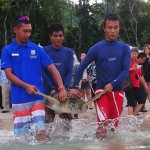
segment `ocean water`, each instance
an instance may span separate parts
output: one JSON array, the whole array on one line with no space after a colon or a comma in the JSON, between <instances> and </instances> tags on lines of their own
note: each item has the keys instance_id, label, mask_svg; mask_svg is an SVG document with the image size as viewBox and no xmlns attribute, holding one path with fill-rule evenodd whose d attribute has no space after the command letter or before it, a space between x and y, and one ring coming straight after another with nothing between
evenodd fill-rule
<instances>
[{"instance_id":1,"label":"ocean water","mask_svg":"<svg viewBox=\"0 0 150 150\"><path fill-rule=\"evenodd\" d=\"M149 150L150 148L150 115L147 115L136 118L138 117L131 116L121 117L119 120L119 125L118 129L114 128L114 120L111 120L111 124L109 124L106 128L108 132L106 138L101 139L97 139L95 135L96 130L98 125L97 122L85 123L81 121L72 121L70 130L65 131L63 127L68 126L67 122L64 121L58 118L53 123L46 126L47 132L49 134L49 138L45 141L41 142L36 141L34 133L34 127L31 127L31 129L27 131L27 133L25 137L19 138L14 138L13 133L13 131L9 131L3 130L0 131L0 150L28 150L26 149L33 150L88 150L125 150L130 150L134 149L137 150L142 149L146 150L145 149ZM49 129L52 127L52 130Z\"/></svg>"}]
</instances>

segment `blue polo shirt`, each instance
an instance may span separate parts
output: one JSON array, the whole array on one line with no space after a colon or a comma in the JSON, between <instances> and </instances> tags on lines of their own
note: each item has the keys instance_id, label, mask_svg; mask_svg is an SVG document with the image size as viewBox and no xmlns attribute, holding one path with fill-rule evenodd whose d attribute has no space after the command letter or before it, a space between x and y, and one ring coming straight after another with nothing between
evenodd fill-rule
<instances>
[{"instance_id":1,"label":"blue polo shirt","mask_svg":"<svg viewBox=\"0 0 150 150\"><path fill-rule=\"evenodd\" d=\"M13 42L10 44L4 47L2 51L2 57L1 68L11 68L14 75L16 76L24 82L34 85L42 92L43 92L42 75L42 67L46 67L51 64L53 63L49 56L46 53L42 48L37 45L33 43L28 40L25 46L23 45L18 44L14 39ZM11 102L12 104L16 104L28 102L38 100L43 98L42 96L36 95L28 94L25 89L12 83L11 86Z\"/></svg>"}]
</instances>

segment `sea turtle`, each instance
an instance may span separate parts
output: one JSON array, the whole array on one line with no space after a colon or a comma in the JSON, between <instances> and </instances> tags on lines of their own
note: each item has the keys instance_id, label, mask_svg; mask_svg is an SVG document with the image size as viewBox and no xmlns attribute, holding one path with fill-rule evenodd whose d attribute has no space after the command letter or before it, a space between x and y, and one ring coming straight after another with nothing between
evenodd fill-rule
<instances>
[{"instance_id":1,"label":"sea turtle","mask_svg":"<svg viewBox=\"0 0 150 150\"><path fill-rule=\"evenodd\" d=\"M39 95L42 95L45 99L45 105L49 108L55 111L55 113L59 115L60 114L64 113L71 114L77 114L84 113L88 108L88 104L94 101L99 98L102 94L105 94L102 92L100 92L93 97L90 101L86 101L81 98L73 99L75 98L69 98L65 101L60 101L57 99L48 95L44 94L40 92L39 91Z\"/></svg>"}]
</instances>

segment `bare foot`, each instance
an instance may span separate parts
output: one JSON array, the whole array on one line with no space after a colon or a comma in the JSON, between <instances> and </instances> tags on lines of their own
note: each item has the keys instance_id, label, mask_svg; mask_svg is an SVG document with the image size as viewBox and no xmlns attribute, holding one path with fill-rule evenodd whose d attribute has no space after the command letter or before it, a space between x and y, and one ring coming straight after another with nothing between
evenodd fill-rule
<instances>
[{"instance_id":1,"label":"bare foot","mask_svg":"<svg viewBox=\"0 0 150 150\"><path fill-rule=\"evenodd\" d=\"M45 141L48 137L48 136L45 130L41 130L36 133L36 137L37 141Z\"/></svg>"},{"instance_id":2,"label":"bare foot","mask_svg":"<svg viewBox=\"0 0 150 150\"><path fill-rule=\"evenodd\" d=\"M96 137L99 138L103 139L104 138L107 136L107 130L102 128L103 129L97 129L96 133Z\"/></svg>"}]
</instances>

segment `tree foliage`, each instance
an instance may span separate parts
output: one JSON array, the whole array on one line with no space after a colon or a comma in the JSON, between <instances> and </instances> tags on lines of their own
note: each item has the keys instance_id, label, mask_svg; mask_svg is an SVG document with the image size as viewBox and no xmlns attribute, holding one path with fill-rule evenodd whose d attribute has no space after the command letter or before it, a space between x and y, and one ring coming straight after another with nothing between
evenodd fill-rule
<instances>
[{"instance_id":1,"label":"tree foliage","mask_svg":"<svg viewBox=\"0 0 150 150\"><path fill-rule=\"evenodd\" d=\"M39 43L44 46L45 45L50 44L49 38L48 29L51 23L55 21L60 22L64 25L65 31L65 38L64 45L68 46L74 49L78 53L82 51L86 52L93 44L104 38L103 25L103 20L105 15L109 13L116 13L121 16L122 23L120 35L119 39L133 46L142 47L146 43L150 43L150 25L150 0L146 2L142 0L104 0L100 3L95 2L95 3L91 5L89 4L90 0L79 0L79 4L75 4L69 0L0 0L0 46L2 47L7 44L11 42L14 36L13 31L13 26L14 22L19 16L26 15L30 17L32 24L33 30L31 38L32 41L38 44Z\"/></svg>"}]
</instances>

